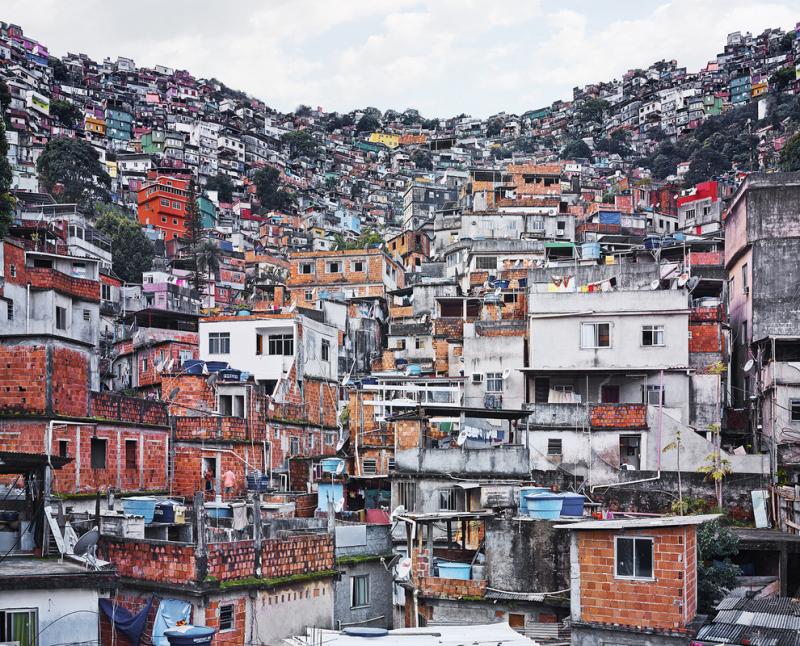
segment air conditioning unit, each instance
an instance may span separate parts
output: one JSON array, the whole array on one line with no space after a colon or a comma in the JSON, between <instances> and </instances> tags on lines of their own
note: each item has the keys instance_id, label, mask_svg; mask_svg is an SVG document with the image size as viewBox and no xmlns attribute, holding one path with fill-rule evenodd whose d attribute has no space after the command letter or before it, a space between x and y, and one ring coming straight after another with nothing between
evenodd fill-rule
<instances>
[{"instance_id":1,"label":"air conditioning unit","mask_svg":"<svg viewBox=\"0 0 800 646\"><path fill-rule=\"evenodd\" d=\"M473 374L472 375L472 383L475 384L479 384L483 383L484 374L480 373L475 373Z\"/></svg>"},{"instance_id":2,"label":"air conditioning unit","mask_svg":"<svg viewBox=\"0 0 800 646\"><path fill-rule=\"evenodd\" d=\"M564 230L557 230L556 232L556 236L559 237L563 237L565 233Z\"/></svg>"}]
</instances>

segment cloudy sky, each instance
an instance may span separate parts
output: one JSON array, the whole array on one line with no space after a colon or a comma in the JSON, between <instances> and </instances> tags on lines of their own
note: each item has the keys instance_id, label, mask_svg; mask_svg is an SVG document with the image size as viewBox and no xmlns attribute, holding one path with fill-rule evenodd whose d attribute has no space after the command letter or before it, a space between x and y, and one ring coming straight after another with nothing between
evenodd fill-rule
<instances>
[{"instance_id":1,"label":"cloudy sky","mask_svg":"<svg viewBox=\"0 0 800 646\"><path fill-rule=\"evenodd\" d=\"M558 3L535 0L141 0L126 2L101 0L2 0L0 20L20 24L28 35L49 46L51 53L84 52L98 60L119 55L131 57L141 66L160 64L187 69L198 77L213 77L266 101L270 105L286 112L303 103L343 112L369 105L382 109L416 107L425 116L448 116L462 112L483 117L503 110L518 113L570 96L573 86L619 77L625 71L666 57L696 70L722 49L727 33L738 30L758 33L766 27L793 28L800 17L796 0L756 2L745 0L564 0Z\"/></svg>"}]
</instances>

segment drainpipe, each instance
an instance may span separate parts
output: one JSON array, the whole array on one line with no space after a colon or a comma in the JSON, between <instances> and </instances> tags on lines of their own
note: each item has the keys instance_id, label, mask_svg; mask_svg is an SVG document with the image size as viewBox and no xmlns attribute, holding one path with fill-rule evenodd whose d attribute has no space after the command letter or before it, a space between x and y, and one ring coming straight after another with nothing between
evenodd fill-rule
<instances>
[{"instance_id":1,"label":"drainpipe","mask_svg":"<svg viewBox=\"0 0 800 646\"><path fill-rule=\"evenodd\" d=\"M413 592L414 610L414 627L419 628L419 624L418 601L419 591L416 587Z\"/></svg>"},{"instance_id":2,"label":"drainpipe","mask_svg":"<svg viewBox=\"0 0 800 646\"><path fill-rule=\"evenodd\" d=\"M30 293L31 285L28 281L26 288L26 318L25 329L26 335L29 334L30 307Z\"/></svg>"},{"instance_id":3,"label":"drainpipe","mask_svg":"<svg viewBox=\"0 0 800 646\"><path fill-rule=\"evenodd\" d=\"M660 480L661 474L662 431L663 425L663 368L660 372L659 413L657 439L657 451L658 455L657 464L657 474L653 477L621 482L616 482L594 485L590 487L590 492L594 493L595 489L600 488L609 488Z\"/></svg>"}]
</instances>

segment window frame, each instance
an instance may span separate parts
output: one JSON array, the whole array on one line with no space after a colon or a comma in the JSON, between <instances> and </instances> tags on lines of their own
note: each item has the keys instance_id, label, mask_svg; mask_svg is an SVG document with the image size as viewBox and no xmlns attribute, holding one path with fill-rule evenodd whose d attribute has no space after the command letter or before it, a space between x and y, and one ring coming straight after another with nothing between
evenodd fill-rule
<instances>
[{"instance_id":1,"label":"window frame","mask_svg":"<svg viewBox=\"0 0 800 646\"><path fill-rule=\"evenodd\" d=\"M504 393L504 385L503 372L487 372L484 377L485 391L487 393ZM499 382L499 389L497 385ZM490 388L490 382L492 385Z\"/></svg>"},{"instance_id":2,"label":"window frame","mask_svg":"<svg viewBox=\"0 0 800 646\"><path fill-rule=\"evenodd\" d=\"M362 458L362 474L378 474L377 458Z\"/></svg>"},{"instance_id":3,"label":"window frame","mask_svg":"<svg viewBox=\"0 0 800 646\"><path fill-rule=\"evenodd\" d=\"M614 578L622 580L643 581L655 581L655 538L651 536L626 536L616 535L614 538ZM618 544L620 540L633 541L632 560L632 575L619 574ZM649 576L641 576L636 574L637 559L636 556L636 545L638 541L645 541L650 543L650 572Z\"/></svg>"},{"instance_id":4,"label":"window frame","mask_svg":"<svg viewBox=\"0 0 800 646\"><path fill-rule=\"evenodd\" d=\"M230 354L230 332L208 332L208 355L225 355Z\"/></svg>"},{"instance_id":5,"label":"window frame","mask_svg":"<svg viewBox=\"0 0 800 646\"><path fill-rule=\"evenodd\" d=\"M613 347L612 340L612 323L608 321L603 321L599 322L580 322L580 349L596 350L599 349L609 349ZM590 326L594 328L594 341L592 346L584 345L584 328ZM607 345L600 345L601 337L599 330L600 326L607 326L607 333L606 337L608 342Z\"/></svg>"},{"instance_id":6,"label":"window frame","mask_svg":"<svg viewBox=\"0 0 800 646\"><path fill-rule=\"evenodd\" d=\"M497 271L498 265L498 256L475 256L475 269L481 271ZM493 261L491 266L489 266L488 260Z\"/></svg>"},{"instance_id":7,"label":"window frame","mask_svg":"<svg viewBox=\"0 0 800 646\"><path fill-rule=\"evenodd\" d=\"M662 324L648 324L641 326L641 332L640 343L641 347L666 347L665 338L665 326ZM645 343L645 334L649 333L651 336L651 343ZM660 337L660 343L655 342L659 335Z\"/></svg>"},{"instance_id":8,"label":"window frame","mask_svg":"<svg viewBox=\"0 0 800 646\"><path fill-rule=\"evenodd\" d=\"M790 420L792 422L800 422L800 398L789 398ZM797 409L797 417L795 417L795 406Z\"/></svg>"},{"instance_id":9,"label":"window frame","mask_svg":"<svg viewBox=\"0 0 800 646\"><path fill-rule=\"evenodd\" d=\"M270 356L294 356L294 334L291 332L288 333L268 334L267 353Z\"/></svg>"},{"instance_id":10,"label":"window frame","mask_svg":"<svg viewBox=\"0 0 800 646\"><path fill-rule=\"evenodd\" d=\"M229 632L235 630L235 604L232 603L228 604L221 604L218 606L219 616L219 632ZM223 628L223 609L229 609L230 615L226 622L230 624L227 628Z\"/></svg>"},{"instance_id":11,"label":"window frame","mask_svg":"<svg viewBox=\"0 0 800 646\"><path fill-rule=\"evenodd\" d=\"M298 273L301 275L315 275L315 267L313 262L300 262L298 265ZM308 269L308 271L305 270Z\"/></svg>"},{"instance_id":12,"label":"window frame","mask_svg":"<svg viewBox=\"0 0 800 646\"><path fill-rule=\"evenodd\" d=\"M134 439L125 439L124 442L125 451L124 456L126 470L136 470L138 467L138 440ZM132 454L132 461L131 456L129 449L132 445L133 449Z\"/></svg>"},{"instance_id":13,"label":"window frame","mask_svg":"<svg viewBox=\"0 0 800 646\"><path fill-rule=\"evenodd\" d=\"M351 609L365 608L371 606L370 597L370 577L368 573L364 574L350 575L350 581L351 585L350 606ZM356 592L358 588L356 581L364 581L366 585L361 590L365 592L362 599L360 594L358 599L356 599Z\"/></svg>"},{"instance_id":14,"label":"window frame","mask_svg":"<svg viewBox=\"0 0 800 646\"><path fill-rule=\"evenodd\" d=\"M330 362L330 341L327 339L321 339L321 346L320 351L321 361L328 363Z\"/></svg>"},{"instance_id":15,"label":"window frame","mask_svg":"<svg viewBox=\"0 0 800 646\"><path fill-rule=\"evenodd\" d=\"M562 438L547 437L547 456L556 456L563 457L563 442ZM557 453L555 447L557 444Z\"/></svg>"},{"instance_id":16,"label":"window frame","mask_svg":"<svg viewBox=\"0 0 800 646\"><path fill-rule=\"evenodd\" d=\"M55 325L57 330L67 331L66 308L56 305L55 308Z\"/></svg>"},{"instance_id":17,"label":"window frame","mask_svg":"<svg viewBox=\"0 0 800 646\"><path fill-rule=\"evenodd\" d=\"M39 642L39 621L38 608L5 608L0 611L0 633L2 631L3 639L7 641L18 641L21 645L25 645L25 641L21 640L18 635L12 635L7 627L10 616L21 614L27 614L29 618L29 625L32 629L30 631L32 639L29 646L37 646Z\"/></svg>"},{"instance_id":18,"label":"window frame","mask_svg":"<svg viewBox=\"0 0 800 646\"><path fill-rule=\"evenodd\" d=\"M648 405L666 407L665 392L666 388L658 384L648 384L646 385L642 385L642 404ZM660 393L660 403L651 403L650 397L650 393Z\"/></svg>"},{"instance_id":19,"label":"window frame","mask_svg":"<svg viewBox=\"0 0 800 646\"><path fill-rule=\"evenodd\" d=\"M350 264L350 269L352 273L364 273L364 260L352 260Z\"/></svg>"},{"instance_id":20,"label":"window frame","mask_svg":"<svg viewBox=\"0 0 800 646\"><path fill-rule=\"evenodd\" d=\"M331 274L338 274L342 273L342 261L338 260L334 261L326 261L325 267L326 273Z\"/></svg>"},{"instance_id":21,"label":"window frame","mask_svg":"<svg viewBox=\"0 0 800 646\"><path fill-rule=\"evenodd\" d=\"M92 437L90 440L90 467L94 470L103 470L108 468L108 438ZM98 446L103 445L103 466L96 466L99 461L96 461L94 448L96 444Z\"/></svg>"}]
</instances>

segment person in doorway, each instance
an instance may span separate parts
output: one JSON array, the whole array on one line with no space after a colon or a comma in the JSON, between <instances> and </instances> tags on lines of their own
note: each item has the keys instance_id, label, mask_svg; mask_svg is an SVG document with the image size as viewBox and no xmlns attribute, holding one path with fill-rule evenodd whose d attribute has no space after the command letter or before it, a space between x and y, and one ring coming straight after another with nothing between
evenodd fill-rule
<instances>
[{"instance_id":1,"label":"person in doorway","mask_svg":"<svg viewBox=\"0 0 800 646\"><path fill-rule=\"evenodd\" d=\"M205 490L207 494L212 492L214 488L214 475L210 468L205 470L204 477Z\"/></svg>"},{"instance_id":2,"label":"person in doorway","mask_svg":"<svg viewBox=\"0 0 800 646\"><path fill-rule=\"evenodd\" d=\"M224 491L226 495L232 495L235 484L236 477L234 473L229 468L223 475L223 479Z\"/></svg>"}]
</instances>

